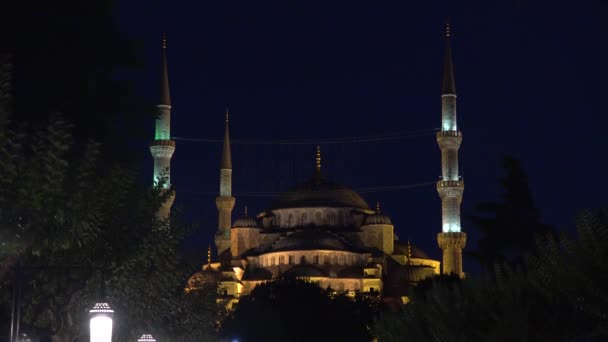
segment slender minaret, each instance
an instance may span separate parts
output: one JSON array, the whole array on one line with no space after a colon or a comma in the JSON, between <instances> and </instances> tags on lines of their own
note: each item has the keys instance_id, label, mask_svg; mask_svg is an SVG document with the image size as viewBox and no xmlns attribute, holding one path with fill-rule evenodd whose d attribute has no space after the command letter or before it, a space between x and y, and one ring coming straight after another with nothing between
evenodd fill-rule
<instances>
[{"instance_id":1,"label":"slender minaret","mask_svg":"<svg viewBox=\"0 0 608 342\"><path fill-rule=\"evenodd\" d=\"M441 130L436 136L442 157L442 179L437 182L437 190L442 202L442 232L437 235L438 244L443 252L443 274L454 274L464 277L462 262L462 251L466 243L466 234L461 232L460 213L464 184L459 175L458 158L458 151L462 141L462 134L457 127L456 104L457 97L456 93L450 41L450 28L448 23L446 29L446 46L443 75L442 100L442 121Z\"/></svg>"},{"instance_id":2,"label":"slender minaret","mask_svg":"<svg viewBox=\"0 0 608 342\"><path fill-rule=\"evenodd\" d=\"M229 125L229 115L228 108L226 108L225 133L220 168L220 182L219 197L216 198L216 203L219 213L218 230L215 236L215 242L218 255L230 248L231 215L235 204L235 199L232 195L232 168L230 148Z\"/></svg>"},{"instance_id":3,"label":"slender minaret","mask_svg":"<svg viewBox=\"0 0 608 342\"><path fill-rule=\"evenodd\" d=\"M170 178L170 168L171 158L175 150L175 141L171 140L170 129L170 125L171 103L170 98L168 74L166 53L167 43L165 34L163 34L162 43L161 80L160 102L157 106L157 116L155 124L155 139L150 145L150 150L154 160L154 171L153 178L156 185L163 176L165 179L162 188L169 192L171 187ZM168 219L171 207L176 196L173 191L171 196L165 201L157 213L158 219Z\"/></svg>"}]
</instances>

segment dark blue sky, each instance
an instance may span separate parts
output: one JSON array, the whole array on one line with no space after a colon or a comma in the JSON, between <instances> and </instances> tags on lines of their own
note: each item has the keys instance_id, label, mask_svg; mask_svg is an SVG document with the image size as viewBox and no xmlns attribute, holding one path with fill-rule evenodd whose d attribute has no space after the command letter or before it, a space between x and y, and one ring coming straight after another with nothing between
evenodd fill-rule
<instances>
[{"instance_id":1,"label":"dark blue sky","mask_svg":"<svg viewBox=\"0 0 608 342\"><path fill-rule=\"evenodd\" d=\"M269 141L289 139L320 139L402 133L439 128L443 28L446 17L451 17L460 127L464 135L460 159L466 184L462 214L472 214L477 203L498 198L496 179L501 173L501 158L508 153L522 159L544 221L572 231L576 213L583 208L606 206L604 176L608 169L605 137L608 51L606 44L608 3L599 1L478 1L462 2L432 1L339 1L174 1L134 0L117 3L117 20L121 31L145 41L146 70L138 85L141 93L154 100L158 95L161 32L167 32L169 40L168 55L173 107L172 136L209 139L222 138L224 105L229 104L232 115L231 132L234 139ZM440 173L440 153L432 133L407 139L377 143L322 145L325 175L353 188L404 185L437 180ZM235 145L233 149L235 212L238 217L246 203L252 212L261 212L269 202L269 197L237 196L240 192L281 191L312 173L314 145ZM220 144L178 141L173 161L172 181L177 191L176 205L184 209L187 217L199 223L201 230L190 244L204 250L214 233L218 216L213 195L218 189ZM440 202L433 186L362 194L371 205L380 200L384 211L392 218L400 239L408 239L439 259L436 235L440 230ZM474 241L475 233L466 220L462 225ZM146 126L153 138L152 122ZM151 157L147 164L151 176ZM143 145L141 153L150 154Z\"/></svg>"}]
</instances>

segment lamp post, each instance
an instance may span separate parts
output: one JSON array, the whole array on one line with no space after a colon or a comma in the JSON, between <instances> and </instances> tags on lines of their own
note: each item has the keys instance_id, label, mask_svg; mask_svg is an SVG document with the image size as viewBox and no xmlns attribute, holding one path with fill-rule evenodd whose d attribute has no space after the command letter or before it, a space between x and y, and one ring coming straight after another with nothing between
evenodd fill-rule
<instances>
[{"instance_id":1,"label":"lamp post","mask_svg":"<svg viewBox=\"0 0 608 342\"><path fill-rule=\"evenodd\" d=\"M152 335L148 334L143 334L138 340L138 342L156 342Z\"/></svg>"},{"instance_id":2,"label":"lamp post","mask_svg":"<svg viewBox=\"0 0 608 342\"><path fill-rule=\"evenodd\" d=\"M94 307L89 311L90 317L90 342L111 342L112 338L112 324L113 326L112 318L114 311L110 307L108 303L96 303Z\"/></svg>"}]
</instances>

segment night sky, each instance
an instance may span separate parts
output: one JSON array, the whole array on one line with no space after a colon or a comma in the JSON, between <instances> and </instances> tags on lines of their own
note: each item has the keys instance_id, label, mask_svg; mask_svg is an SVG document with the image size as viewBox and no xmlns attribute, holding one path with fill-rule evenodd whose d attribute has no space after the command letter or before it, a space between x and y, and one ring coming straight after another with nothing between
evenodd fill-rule
<instances>
[{"instance_id":1,"label":"night sky","mask_svg":"<svg viewBox=\"0 0 608 342\"><path fill-rule=\"evenodd\" d=\"M576 214L582 209L606 206L604 176L608 170L604 129L608 126L605 99L608 93L608 50L606 44L608 1L576 2L554 1L478 1L464 2L418 1L315 2L305 1L169 1L134 0L117 3L117 25L125 34L145 40L145 73L137 85L141 94L155 101L159 92L161 32L167 32L172 104L172 136L193 139L222 139L225 105L230 107L232 139L265 144L233 144L233 192L236 198L235 219L247 204L251 214L264 210L276 192L282 191L313 174L315 142L352 137L351 143L322 144L324 175L354 189L405 186L436 181L440 173L440 153L432 131L440 126L440 100L444 22L451 17L459 122L464 138L460 153L462 172L466 184L462 215L473 214L476 203L499 198L496 180L501 174L501 158L508 154L521 158L544 222L572 232ZM176 206L182 208L187 219L200 225L200 230L188 243L187 248L204 252L217 227L217 212L214 201L219 185L220 143L178 140L172 163L172 181L177 193ZM409 239L438 260L441 254L435 239L441 227L440 201L433 185L361 193L371 206L380 201L384 212L392 218L399 239ZM362 137L398 134L400 139L364 143ZM475 243L475 231L465 219L462 229L469 233L469 247ZM268 144L284 140L304 141L308 144L288 145ZM152 175L152 157L148 157L142 171ZM153 122L141 124L153 139ZM142 154L150 155L142 142Z\"/></svg>"}]
</instances>

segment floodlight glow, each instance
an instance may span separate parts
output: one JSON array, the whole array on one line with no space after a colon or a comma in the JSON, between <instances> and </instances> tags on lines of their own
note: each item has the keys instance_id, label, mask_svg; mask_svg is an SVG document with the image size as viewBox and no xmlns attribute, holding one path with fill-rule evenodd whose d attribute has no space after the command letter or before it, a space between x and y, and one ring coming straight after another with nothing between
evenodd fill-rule
<instances>
[{"instance_id":1,"label":"floodlight glow","mask_svg":"<svg viewBox=\"0 0 608 342\"><path fill-rule=\"evenodd\" d=\"M96 303L93 309L89 311L90 317L90 342L111 342L112 338L112 316L114 312L110 307L108 303Z\"/></svg>"},{"instance_id":2,"label":"floodlight glow","mask_svg":"<svg viewBox=\"0 0 608 342\"><path fill-rule=\"evenodd\" d=\"M143 334L138 340L138 342L156 342L152 335L148 334Z\"/></svg>"}]
</instances>

